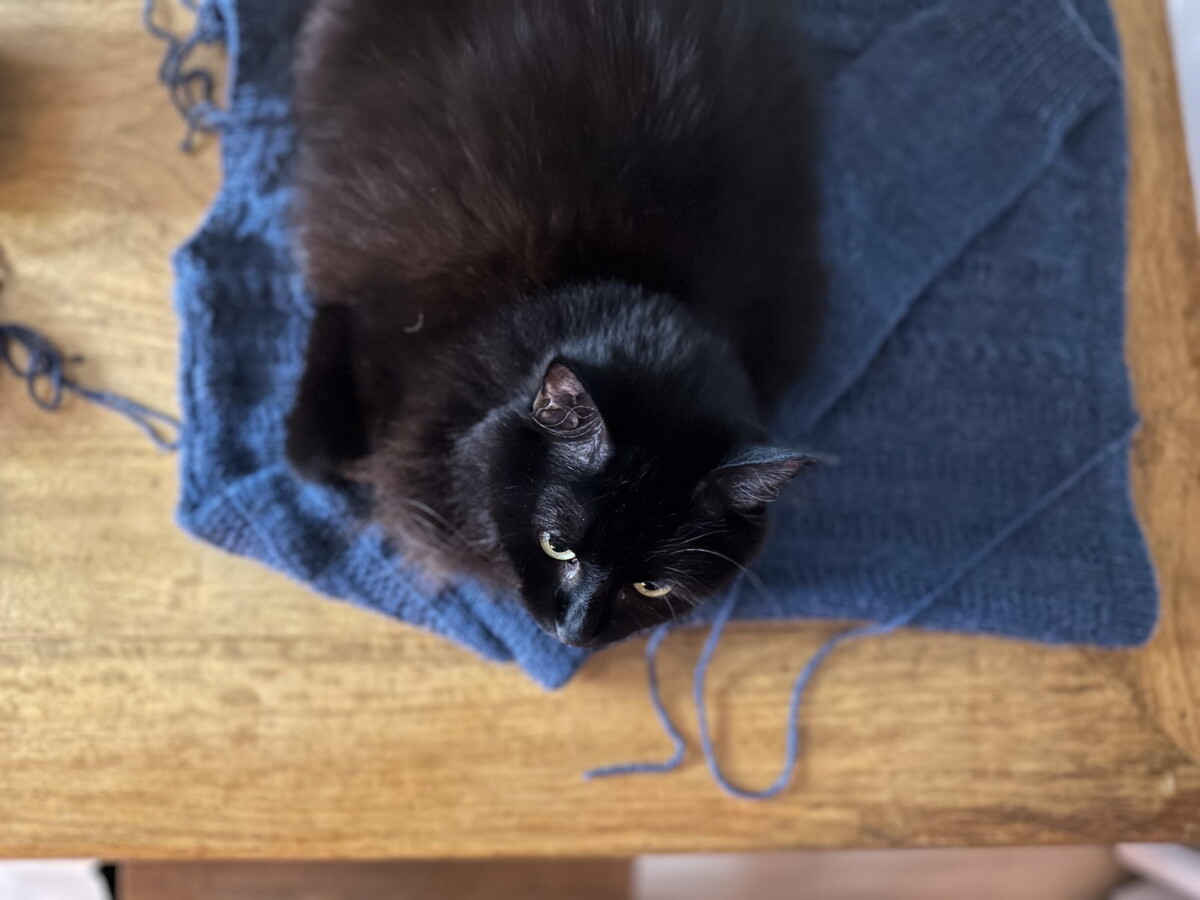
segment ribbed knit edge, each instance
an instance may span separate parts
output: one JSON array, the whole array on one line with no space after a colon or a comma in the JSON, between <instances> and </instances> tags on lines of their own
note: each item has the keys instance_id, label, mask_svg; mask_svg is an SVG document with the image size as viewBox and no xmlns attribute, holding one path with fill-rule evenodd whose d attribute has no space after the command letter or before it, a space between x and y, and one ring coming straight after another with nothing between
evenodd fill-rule
<instances>
[{"instance_id":1,"label":"ribbed knit edge","mask_svg":"<svg viewBox=\"0 0 1200 900\"><path fill-rule=\"evenodd\" d=\"M1090 108L1118 87L1120 76L1111 59L1101 55L1102 48L1081 19L1071 16L1063 4L1070 0L1005 0L999 4L971 1L947 4L942 19L947 39L960 45L967 62L978 72L979 80L990 80L997 84L1013 110L1033 113L1041 122L1052 123L1068 117L1081 108Z\"/></svg>"}]
</instances>

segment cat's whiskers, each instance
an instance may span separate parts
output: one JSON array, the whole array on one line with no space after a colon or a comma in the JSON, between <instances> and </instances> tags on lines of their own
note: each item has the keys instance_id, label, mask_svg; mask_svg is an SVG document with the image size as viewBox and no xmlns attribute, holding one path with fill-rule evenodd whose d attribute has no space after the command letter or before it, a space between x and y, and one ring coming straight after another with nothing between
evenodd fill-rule
<instances>
[{"instance_id":1,"label":"cat's whiskers","mask_svg":"<svg viewBox=\"0 0 1200 900\"><path fill-rule=\"evenodd\" d=\"M422 545L424 549L435 552L452 549L452 544L464 545L472 547L487 547L488 540L471 540L441 514L423 502L410 498L393 498L398 502L410 508L412 513L409 519L423 533L419 535L410 532L407 537L410 543Z\"/></svg>"},{"instance_id":2,"label":"cat's whiskers","mask_svg":"<svg viewBox=\"0 0 1200 900\"><path fill-rule=\"evenodd\" d=\"M446 543L444 534L435 522L418 513L410 516L407 521L412 527L403 529L403 543L409 552L416 551L437 552L443 548Z\"/></svg>"},{"instance_id":3,"label":"cat's whiskers","mask_svg":"<svg viewBox=\"0 0 1200 900\"><path fill-rule=\"evenodd\" d=\"M440 524L419 510L414 508L406 518L407 523L411 524L412 528L406 528L406 541L412 543L419 543L427 549L435 549L444 544L446 535Z\"/></svg>"},{"instance_id":4,"label":"cat's whiskers","mask_svg":"<svg viewBox=\"0 0 1200 900\"><path fill-rule=\"evenodd\" d=\"M674 588L686 592L693 590L701 586L698 581L692 574L673 566L661 566L659 570L664 576L661 580L667 581Z\"/></svg>"},{"instance_id":5,"label":"cat's whiskers","mask_svg":"<svg viewBox=\"0 0 1200 900\"><path fill-rule=\"evenodd\" d=\"M765 598L772 601L775 599L759 575L725 554L705 548L685 548L679 552L690 552L703 553L715 556L735 566L747 579L752 586Z\"/></svg>"},{"instance_id":6,"label":"cat's whiskers","mask_svg":"<svg viewBox=\"0 0 1200 900\"><path fill-rule=\"evenodd\" d=\"M687 535L664 543L660 555L664 555L686 549L686 545L692 543L716 536L729 530L725 528L718 528L695 535Z\"/></svg>"},{"instance_id":7,"label":"cat's whiskers","mask_svg":"<svg viewBox=\"0 0 1200 900\"><path fill-rule=\"evenodd\" d=\"M406 505L413 507L422 512L432 521L435 521L444 527L450 533L456 531L446 518L431 507L424 503L410 498L398 498Z\"/></svg>"}]
</instances>

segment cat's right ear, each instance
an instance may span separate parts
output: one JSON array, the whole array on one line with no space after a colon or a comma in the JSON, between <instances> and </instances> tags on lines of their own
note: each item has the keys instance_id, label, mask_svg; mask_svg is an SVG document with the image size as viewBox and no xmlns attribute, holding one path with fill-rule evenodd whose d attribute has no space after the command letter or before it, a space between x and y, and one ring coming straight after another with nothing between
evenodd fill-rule
<instances>
[{"instance_id":1,"label":"cat's right ear","mask_svg":"<svg viewBox=\"0 0 1200 900\"><path fill-rule=\"evenodd\" d=\"M760 514L767 505L773 502L795 475L819 463L815 457L786 448L763 445L748 445L737 449L702 480L696 489L697 500L713 508L733 510L746 515Z\"/></svg>"},{"instance_id":2,"label":"cat's right ear","mask_svg":"<svg viewBox=\"0 0 1200 900\"><path fill-rule=\"evenodd\" d=\"M548 367L531 408L533 419L548 436L568 450L579 462L592 466L602 465L611 455L612 447L607 428L594 401L576 374L565 363L556 360Z\"/></svg>"}]
</instances>

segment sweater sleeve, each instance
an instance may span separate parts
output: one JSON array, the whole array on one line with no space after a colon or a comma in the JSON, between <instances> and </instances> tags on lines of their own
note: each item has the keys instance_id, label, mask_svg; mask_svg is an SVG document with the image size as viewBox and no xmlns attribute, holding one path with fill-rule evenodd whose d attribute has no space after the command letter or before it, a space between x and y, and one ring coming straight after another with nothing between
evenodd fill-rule
<instances>
[{"instance_id":1,"label":"sweater sleeve","mask_svg":"<svg viewBox=\"0 0 1200 900\"><path fill-rule=\"evenodd\" d=\"M884 34L830 84L822 102L820 178L823 254L830 272L823 337L792 402L798 414L788 428L810 429L856 381L917 297L963 252L972 239L1015 203L1053 159L1064 137L1083 117L1117 95L1121 73L1116 56L1096 38L1068 0L946 0L899 23Z\"/></svg>"}]
</instances>

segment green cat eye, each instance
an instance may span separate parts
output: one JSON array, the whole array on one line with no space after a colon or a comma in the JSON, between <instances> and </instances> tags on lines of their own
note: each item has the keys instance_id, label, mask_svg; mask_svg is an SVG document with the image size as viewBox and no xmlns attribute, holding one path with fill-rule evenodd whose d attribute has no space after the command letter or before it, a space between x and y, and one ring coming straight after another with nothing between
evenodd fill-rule
<instances>
[{"instance_id":1,"label":"green cat eye","mask_svg":"<svg viewBox=\"0 0 1200 900\"><path fill-rule=\"evenodd\" d=\"M672 587L668 585L661 585L655 582L644 581L633 584L634 589L644 596L651 598L661 597L671 592Z\"/></svg>"},{"instance_id":2,"label":"green cat eye","mask_svg":"<svg viewBox=\"0 0 1200 900\"><path fill-rule=\"evenodd\" d=\"M576 554L564 544L562 540L552 535L548 532L542 532L539 536L539 542L542 549L548 556L554 559L562 561L568 561L576 558Z\"/></svg>"}]
</instances>

